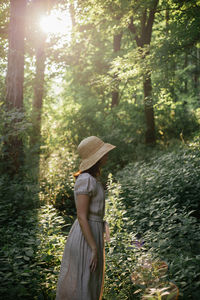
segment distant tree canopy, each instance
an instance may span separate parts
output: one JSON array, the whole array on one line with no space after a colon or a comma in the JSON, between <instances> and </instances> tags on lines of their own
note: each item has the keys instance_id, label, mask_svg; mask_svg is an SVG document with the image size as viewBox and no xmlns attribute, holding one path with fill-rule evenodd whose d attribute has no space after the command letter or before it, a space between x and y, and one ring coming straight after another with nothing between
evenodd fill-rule
<instances>
[{"instance_id":1,"label":"distant tree canopy","mask_svg":"<svg viewBox=\"0 0 200 300\"><path fill-rule=\"evenodd\" d=\"M169 138L189 135L196 129L195 111L199 106L200 43L199 39L200 19L199 1L153 0L141 1L69 1L24 1L2 1L0 9L0 55L1 63L0 88L2 103L21 103L15 106L24 109L26 122L32 125L22 139L25 147L34 150L37 156L40 152L40 146L48 151L64 143L73 148L84 136L95 134L119 144L119 152L128 149L128 153L133 153L133 149L142 142L153 145L157 142L166 143ZM69 20L63 25L67 31L55 24L52 15L57 16L58 21ZM13 10L24 13L17 13L18 18L12 23ZM16 85L14 71L22 74ZM41 21L44 17L48 20L42 29ZM16 32L17 28L19 22L20 32ZM14 60L21 66L16 67ZM28 7L22 9L22 4ZM17 51L12 51L14 45Z\"/></svg>"}]
</instances>

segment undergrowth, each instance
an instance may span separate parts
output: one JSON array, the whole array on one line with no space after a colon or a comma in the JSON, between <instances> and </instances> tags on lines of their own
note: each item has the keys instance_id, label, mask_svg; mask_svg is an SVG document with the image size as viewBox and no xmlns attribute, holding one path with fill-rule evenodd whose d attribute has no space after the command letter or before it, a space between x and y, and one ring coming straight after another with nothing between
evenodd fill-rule
<instances>
[{"instance_id":1,"label":"undergrowth","mask_svg":"<svg viewBox=\"0 0 200 300\"><path fill-rule=\"evenodd\" d=\"M3 203L1 200L0 207L0 215L1 225L0 230L1 240L0 257L1 255L0 268L0 282L1 280L0 293L1 299L11 300L12 299L28 300L39 299L55 299L55 291L61 258L64 246L66 235L66 226L64 219L58 215L55 208L50 205L45 205L39 208L28 211L23 211L14 217L9 218L9 213L12 206L11 202ZM62 231L65 226L65 233Z\"/></svg>"},{"instance_id":2,"label":"undergrowth","mask_svg":"<svg viewBox=\"0 0 200 300\"><path fill-rule=\"evenodd\" d=\"M121 185L120 197L116 198L116 202L120 200L123 204L123 217L125 221L122 226L125 231L131 236L136 234L143 242L146 249L152 253L153 257L160 257L160 259L166 261L169 267L169 279L176 283L180 292L180 299L198 299L200 292L200 226L199 222L200 172L200 154L198 150L185 148L176 152L165 153L142 162L130 164L117 174L117 180ZM119 219L114 214L110 222L114 224ZM123 249L118 248L120 252Z\"/></svg>"},{"instance_id":3,"label":"undergrowth","mask_svg":"<svg viewBox=\"0 0 200 300\"><path fill-rule=\"evenodd\" d=\"M139 162L131 163L115 175L115 180L110 176L107 184L108 190L106 198L106 218L110 226L111 241L106 244L106 265L104 295L104 300L135 300L144 297L151 299L158 299L153 293L166 293L166 288L156 272L152 273L153 262L165 261L168 266L167 280L173 282L179 287L180 299L197 300L200 293L200 230L199 218L200 176L200 154L194 143L188 148L176 149L170 152L163 152ZM72 192L68 193L69 188L72 184L71 178L66 182L67 178L63 175L60 188L53 188L59 180L59 176L55 177L50 174L49 186L41 190L42 206L36 208L20 207L20 198L24 191L27 199L30 186L23 190L18 186L19 192L15 197L18 204L16 213L15 203L5 197L6 193L11 196L17 188L16 184L6 187L2 176L0 182L1 193L0 208L0 226L1 244L0 253L1 257L0 266L0 295L2 299L54 299L60 264L66 238L74 217L70 217L72 210L61 210L64 219L55 207L61 199L67 204L67 197L72 197ZM136 284L133 280L134 273L143 279L143 283ZM159 289L151 283L150 289L147 283L152 281L160 284ZM66 185L68 191L63 194ZM45 200L50 203L45 205ZM150 262L151 268L148 267Z\"/></svg>"}]
</instances>

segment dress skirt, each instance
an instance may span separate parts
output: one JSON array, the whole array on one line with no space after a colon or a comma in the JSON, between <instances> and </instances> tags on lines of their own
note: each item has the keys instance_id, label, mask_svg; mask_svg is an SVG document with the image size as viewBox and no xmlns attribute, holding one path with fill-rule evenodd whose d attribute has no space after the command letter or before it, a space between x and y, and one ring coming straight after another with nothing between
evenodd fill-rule
<instances>
[{"instance_id":1,"label":"dress skirt","mask_svg":"<svg viewBox=\"0 0 200 300\"><path fill-rule=\"evenodd\" d=\"M62 259L61 267L57 287L56 300L101 300L103 288L104 266L104 224L101 218L95 216L91 216L88 221L94 238L97 246L98 252L98 264L96 270L93 272L90 271L90 263L92 252L82 232L78 219L76 219L71 229L68 237L66 243Z\"/></svg>"}]
</instances>

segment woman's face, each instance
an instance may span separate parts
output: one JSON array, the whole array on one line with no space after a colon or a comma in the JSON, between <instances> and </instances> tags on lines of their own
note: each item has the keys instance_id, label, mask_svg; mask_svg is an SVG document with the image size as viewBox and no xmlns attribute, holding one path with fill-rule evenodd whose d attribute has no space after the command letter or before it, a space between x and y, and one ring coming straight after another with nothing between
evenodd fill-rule
<instances>
[{"instance_id":1,"label":"woman's face","mask_svg":"<svg viewBox=\"0 0 200 300\"><path fill-rule=\"evenodd\" d=\"M106 163L108 159L108 153L104 155L100 160L100 166L104 166Z\"/></svg>"}]
</instances>

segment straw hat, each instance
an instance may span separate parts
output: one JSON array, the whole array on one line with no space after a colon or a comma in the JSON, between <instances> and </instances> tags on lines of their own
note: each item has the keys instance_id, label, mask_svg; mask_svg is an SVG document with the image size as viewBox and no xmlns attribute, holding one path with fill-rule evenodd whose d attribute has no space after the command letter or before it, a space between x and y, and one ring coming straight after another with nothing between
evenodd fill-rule
<instances>
[{"instance_id":1,"label":"straw hat","mask_svg":"<svg viewBox=\"0 0 200 300\"><path fill-rule=\"evenodd\" d=\"M104 143L101 139L95 136L91 136L82 140L78 147L78 151L81 158L80 171L84 171L90 168L94 165L107 153L116 147L116 146L113 145L108 143Z\"/></svg>"}]
</instances>

